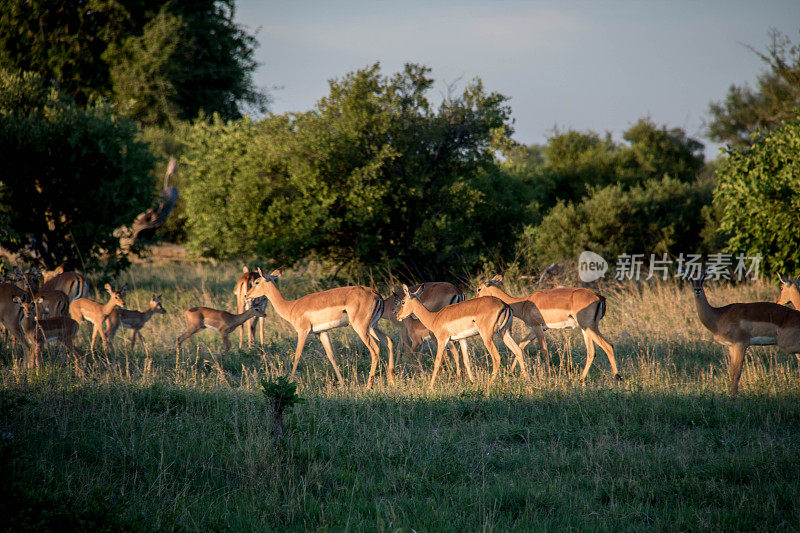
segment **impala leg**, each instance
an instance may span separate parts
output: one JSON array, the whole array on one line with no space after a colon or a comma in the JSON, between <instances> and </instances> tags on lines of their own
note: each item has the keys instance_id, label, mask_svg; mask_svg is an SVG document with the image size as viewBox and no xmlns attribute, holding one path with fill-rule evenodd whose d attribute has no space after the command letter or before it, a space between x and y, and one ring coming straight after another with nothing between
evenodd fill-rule
<instances>
[{"instance_id":1,"label":"impala leg","mask_svg":"<svg viewBox=\"0 0 800 533\"><path fill-rule=\"evenodd\" d=\"M521 348L513 339L510 333L510 329L506 329L502 337L503 342L515 355L514 363L519 363L521 374L528 379L529 375L527 369L526 369ZM512 365L512 371L513 369L513 363Z\"/></svg>"},{"instance_id":2,"label":"impala leg","mask_svg":"<svg viewBox=\"0 0 800 533\"><path fill-rule=\"evenodd\" d=\"M743 366L744 358L747 345L742 343L729 346L729 353L730 357L729 366L729 377L730 379L729 388L731 396L736 396L738 392L738 386Z\"/></svg>"},{"instance_id":3,"label":"impala leg","mask_svg":"<svg viewBox=\"0 0 800 533\"><path fill-rule=\"evenodd\" d=\"M590 328L586 330L590 339L602 349L606 354L615 377L618 380L622 379L620 374L619 374L615 358L614 349L613 345L602 336L596 328Z\"/></svg>"},{"instance_id":4,"label":"impala leg","mask_svg":"<svg viewBox=\"0 0 800 533\"><path fill-rule=\"evenodd\" d=\"M471 370L471 366L468 353L468 347L466 339L460 339L459 343L463 358L463 363L469 380L474 383L474 376Z\"/></svg>"},{"instance_id":5,"label":"impala leg","mask_svg":"<svg viewBox=\"0 0 800 533\"><path fill-rule=\"evenodd\" d=\"M481 338L487 350L491 356L492 360L492 373L490 377L490 381L493 381L496 377L497 373L499 372L501 360L498 351L494 342L491 334L486 335L481 331Z\"/></svg>"},{"instance_id":6,"label":"impala leg","mask_svg":"<svg viewBox=\"0 0 800 533\"><path fill-rule=\"evenodd\" d=\"M593 362L595 355L595 349L594 344L592 340L589 335L589 330L581 330L586 348L586 361L585 366L580 376L581 381L585 379Z\"/></svg>"},{"instance_id":7,"label":"impala leg","mask_svg":"<svg viewBox=\"0 0 800 533\"><path fill-rule=\"evenodd\" d=\"M370 335L380 343L386 344L389 354L388 377L388 382L394 382L393 374L394 368L393 342L389 336L375 325L370 331Z\"/></svg>"},{"instance_id":8,"label":"impala leg","mask_svg":"<svg viewBox=\"0 0 800 533\"><path fill-rule=\"evenodd\" d=\"M134 329L131 338L131 350L133 350L135 345L136 338L138 333L138 330Z\"/></svg>"},{"instance_id":9,"label":"impala leg","mask_svg":"<svg viewBox=\"0 0 800 533\"><path fill-rule=\"evenodd\" d=\"M193 327L189 326L176 340L176 350L179 354L181 344L201 329L201 328L197 327Z\"/></svg>"},{"instance_id":10,"label":"impala leg","mask_svg":"<svg viewBox=\"0 0 800 533\"><path fill-rule=\"evenodd\" d=\"M447 343L448 352L453 359L456 368L456 372L457 378L461 379L461 367L459 363L460 356L453 342L452 341Z\"/></svg>"},{"instance_id":11,"label":"impala leg","mask_svg":"<svg viewBox=\"0 0 800 533\"><path fill-rule=\"evenodd\" d=\"M356 327L355 323L353 328L367 347L370 352L371 358L371 362L370 373L367 382L367 388L371 388L379 359L379 345L375 340L368 332L367 328Z\"/></svg>"},{"instance_id":12,"label":"impala leg","mask_svg":"<svg viewBox=\"0 0 800 533\"><path fill-rule=\"evenodd\" d=\"M336 374L338 380L341 386L344 386L344 381L341 374L335 359L329 335L327 331L324 331L319 334L319 337L326 353L327 357L332 365Z\"/></svg>"},{"instance_id":13,"label":"impala leg","mask_svg":"<svg viewBox=\"0 0 800 533\"><path fill-rule=\"evenodd\" d=\"M220 332L221 334L223 346L223 351L222 353L226 354L228 353L230 349L229 332Z\"/></svg>"},{"instance_id":14,"label":"impala leg","mask_svg":"<svg viewBox=\"0 0 800 533\"><path fill-rule=\"evenodd\" d=\"M297 330L298 335L298 339L291 373L290 380L294 378L303 350L310 329L304 329L302 330ZM341 384L341 377L340 382Z\"/></svg>"},{"instance_id":15,"label":"impala leg","mask_svg":"<svg viewBox=\"0 0 800 533\"><path fill-rule=\"evenodd\" d=\"M98 327L93 325L93 330L91 339L90 348L91 352L94 353L94 346L96 339L97 336L99 332L99 328Z\"/></svg>"},{"instance_id":16,"label":"impala leg","mask_svg":"<svg viewBox=\"0 0 800 533\"><path fill-rule=\"evenodd\" d=\"M442 358L445 352L448 341L447 339L437 339L437 352L434 361L434 365L430 383L429 388L433 388L442 360Z\"/></svg>"}]
</instances>

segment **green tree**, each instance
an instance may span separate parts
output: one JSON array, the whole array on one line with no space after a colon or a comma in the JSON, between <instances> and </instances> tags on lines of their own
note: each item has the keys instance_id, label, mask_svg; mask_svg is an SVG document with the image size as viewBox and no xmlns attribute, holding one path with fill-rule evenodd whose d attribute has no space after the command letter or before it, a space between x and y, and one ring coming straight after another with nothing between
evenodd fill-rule
<instances>
[{"instance_id":1,"label":"green tree","mask_svg":"<svg viewBox=\"0 0 800 533\"><path fill-rule=\"evenodd\" d=\"M196 117L201 110L209 114L216 112L226 119L241 117L241 107L250 105L263 109L267 99L253 84L255 38L234 22L235 5L233 0L142 0L138 1L92 0L81 2L42 0L5 0L0 15L0 69L37 71L84 107L95 98L111 98L126 112L143 123Z\"/></svg>"},{"instance_id":2,"label":"green tree","mask_svg":"<svg viewBox=\"0 0 800 533\"><path fill-rule=\"evenodd\" d=\"M768 66L768 70L756 78L756 87L731 85L724 100L710 103L710 112L711 118L708 124L708 134L711 139L738 147L747 146L753 141L752 137L757 131L766 132L777 126L784 120L789 120L800 114L800 44L792 44L789 37L774 29L769 34L771 40L766 52L760 52L751 48Z\"/></svg>"},{"instance_id":3,"label":"green tree","mask_svg":"<svg viewBox=\"0 0 800 533\"><path fill-rule=\"evenodd\" d=\"M13 74L0 70L0 158L3 162L0 172L0 246L39 260L51 268L58 264L85 269L98 268L101 255L113 258L119 242L112 234L115 228L130 221L152 203L155 194L149 173L155 161L145 145L135 140L137 129L134 121L113 115L107 107L91 105L81 110L73 100L50 87L40 75L33 73Z\"/></svg>"},{"instance_id":4,"label":"green tree","mask_svg":"<svg viewBox=\"0 0 800 533\"><path fill-rule=\"evenodd\" d=\"M714 203L722 211L720 229L730 236L726 249L733 253L743 252L749 255L761 254L764 259L763 267L769 272L776 272L795 276L800 268L800 248L797 236L800 225L800 120L796 118L782 124L771 131L760 134L751 146L740 148L727 148L727 157L719 161L717 186L714 195Z\"/></svg>"}]
</instances>

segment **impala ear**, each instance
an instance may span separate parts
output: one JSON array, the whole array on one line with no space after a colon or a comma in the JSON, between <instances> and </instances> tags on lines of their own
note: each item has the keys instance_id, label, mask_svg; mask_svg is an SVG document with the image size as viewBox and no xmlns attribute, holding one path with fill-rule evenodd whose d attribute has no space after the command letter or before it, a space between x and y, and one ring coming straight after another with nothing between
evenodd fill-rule
<instances>
[{"instance_id":1,"label":"impala ear","mask_svg":"<svg viewBox=\"0 0 800 533\"><path fill-rule=\"evenodd\" d=\"M778 275L779 279L782 283L787 284L791 282L791 280L790 279L785 277L781 274L779 273Z\"/></svg>"},{"instance_id":2,"label":"impala ear","mask_svg":"<svg viewBox=\"0 0 800 533\"><path fill-rule=\"evenodd\" d=\"M121 293L125 293L127 289L127 284L124 284L122 288L121 288L119 292Z\"/></svg>"},{"instance_id":3,"label":"impala ear","mask_svg":"<svg viewBox=\"0 0 800 533\"><path fill-rule=\"evenodd\" d=\"M490 281L494 284L500 283L503 279L503 275L502 274L498 274L494 276L493 276Z\"/></svg>"},{"instance_id":4,"label":"impala ear","mask_svg":"<svg viewBox=\"0 0 800 533\"><path fill-rule=\"evenodd\" d=\"M56 275L61 274L64 272L64 267L63 265L59 265L54 271L54 272Z\"/></svg>"},{"instance_id":5,"label":"impala ear","mask_svg":"<svg viewBox=\"0 0 800 533\"><path fill-rule=\"evenodd\" d=\"M242 270L243 273L248 273L249 271L249 269L247 265L243 265Z\"/></svg>"},{"instance_id":6,"label":"impala ear","mask_svg":"<svg viewBox=\"0 0 800 533\"><path fill-rule=\"evenodd\" d=\"M405 284L404 283L402 287L405 295L407 296L411 295L409 293L409 289L407 285Z\"/></svg>"},{"instance_id":7,"label":"impala ear","mask_svg":"<svg viewBox=\"0 0 800 533\"><path fill-rule=\"evenodd\" d=\"M113 292L113 290L110 284L108 283L107 282L104 286L105 289L109 292Z\"/></svg>"},{"instance_id":8,"label":"impala ear","mask_svg":"<svg viewBox=\"0 0 800 533\"><path fill-rule=\"evenodd\" d=\"M261 277L265 278L266 277L261 268L259 267L257 267L257 271Z\"/></svg>"},{"instance_id":9,"label":"impala ear","mask_svg":"<svg viewBox=\"0 0 800 533\"><path fill-rule=\"evenodd\" d=\"M281 276L282 273L280 268L273 270L270 275L276 278Z\"/></svg>"}]
</instances>

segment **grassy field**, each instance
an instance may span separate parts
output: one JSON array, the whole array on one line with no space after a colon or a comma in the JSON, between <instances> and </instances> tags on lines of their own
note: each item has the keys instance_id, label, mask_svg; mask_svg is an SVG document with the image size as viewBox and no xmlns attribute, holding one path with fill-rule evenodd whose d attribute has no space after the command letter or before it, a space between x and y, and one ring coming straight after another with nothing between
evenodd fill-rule
<instances>
[{"instance_id":1,"label":"grassy field","mask_svg":"<svg viewBox=\"0 0 800 533\"><path fill-rule=\"evenodd\" d=\"M273 441L271 417L259 380L287 374L296 340L292 329L269 309L264 344L220 356L220 336L208 329L188 340L177 365L173 341L184 328L182 310L198 304L234 310L233 286L240 272L236 265L190 265L181 266L138 265L120 279L132 289L126 298L129 308L144 309L152 292L162 292L166 316L156 315L143 331L146 342L130 351L127 331L121 331L108 354L100 350L76 367L55 347L38 372L25 372L5 347L0 376L0 529L189 530L543 530L800 530L800 373L795 357L765 347L749 350L738 398L729 398L724 353L697 320L690 288L673 283L607 288L608 312L600 327L615 346L623 383L613 381L607 360L600 352L585 384L577 379L586 355L579 331L547 332L550 356L539 358L534 344L528 348L531 381L504 372L493 385L485 378L491 366L481 345L471 342L477 383L461 382L447 366L434 391L426 388L433 360L428 350L399 364L396 385L388 385L382 371L373 390L363 389L369 366L368 352L351 330L334 333L334 348L347 385L340 388L317 338L310 338L298 372L299 393L305 400L288 417L288 436L281 445ZM775 299L776 286L759 283L738 287L711 285L706 289L712 304ZM296 296L329 287L316 269L289 271L278 283L285 295ZM513 281L505 286L514 295L533 288ZM89 327L83 324L80 345L88 347ZM502 348L505 369L510 365L509 352Z\"/></svg>"}]
</instances>

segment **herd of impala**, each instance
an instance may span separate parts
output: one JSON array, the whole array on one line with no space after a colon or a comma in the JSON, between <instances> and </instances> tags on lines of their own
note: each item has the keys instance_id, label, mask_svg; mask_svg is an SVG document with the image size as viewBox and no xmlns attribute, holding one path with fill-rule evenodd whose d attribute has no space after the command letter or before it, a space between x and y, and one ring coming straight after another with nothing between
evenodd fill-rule
<instances>
[{"instance_id":1,"label":"herd of impala","mask_svg":"<svg viewBox=\"0 0 800 533\"><path fill-rule=\"evenodd\" d=\"M464 369L470 381L474 381L465 339L478 335L492 358L492 380L496 377L501 361L493 338L498 335L513 354L512 372L518 364L523 377L528 375L522 351L535 338L542 353L548 352L543 333L545 329L580 328L588 355L580 377L585 379L595 357L595 344L605 351L615 377L620 380L613 347L598 330L606 309L605 298L591 289L566 287L536 291L525 297L511 297L499 287L503 278L500 274L478 285L475 298L467 299L454 285L444 282L428 282L412 287L404 286L386 298L367 286L340 287L286 300L275 283L282 272L249 271L246 266L235 286L237 313L198 306L184 311L186 328L175 341L178 359L182 342L206 327L221 333L224 352L230 350L229 334L247 322L248 341L253 342L257 323L261 322L261 342L267 301L279 316L294 327L298 338L291 373L293 379L309 333L317 334L340 383L344 382L333 352L328 330L350 325L372 355L367 387L371 386L376 371L381 344L388 346L388 380L393 381L394 359L393 340L379 328L379 320L390 320L400 333L400 347L416 350L424 340L434 337L437 347L430 383L433 387L445 352L450 349L459 378L461 371L456 341L459 345ZM105 349L121 326L132 330L132 347L152 314L165 314L160 295L154 294L146 311L125 310L125 286L118 290L107 284L108 301L104 304L87 298L88 286L82 275L59 268L53 271L17 270L9 280L0 280L0 321L7 335L25 347L26 366L36 366L41 363L42 346L58 339L75 358L79 353L74 343L81 321L92 323L91 351L99 334ZM696 307L701 323L712 332L715 340L729 347L729 390L736 395L746 349L751 345L775 345L800 357L800 279L781 278L781 291L777 302L736 303L717 308L708 304L703 287L705 274L693 282ZM513 318L521 320L530 330L519 344L510 335ZM245 334L244 327L240 339L240 348ZM790 302L796 309L784 306Z\"/></svg>"}]
</instances>

